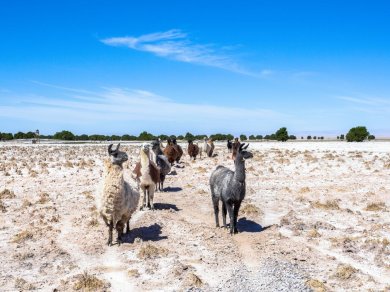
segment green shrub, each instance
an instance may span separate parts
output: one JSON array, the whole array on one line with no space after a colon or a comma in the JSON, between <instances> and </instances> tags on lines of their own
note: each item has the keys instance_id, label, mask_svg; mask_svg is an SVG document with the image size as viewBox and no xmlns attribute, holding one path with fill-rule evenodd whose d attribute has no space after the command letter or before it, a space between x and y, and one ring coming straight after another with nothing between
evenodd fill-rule
<instances>
[{"instance_id":1,"label":"green shrub","mask_svg":"<svg viewBox=\"0 0 390 292\"><path fill-rule=\"evenodd\" d=\"M365 126L356 126L358 127L351 128L348 133L347 132L346 138L348 142L361 142L365 140L369 135L369 133L366 128Z\"/></svg>"}]
</instances>

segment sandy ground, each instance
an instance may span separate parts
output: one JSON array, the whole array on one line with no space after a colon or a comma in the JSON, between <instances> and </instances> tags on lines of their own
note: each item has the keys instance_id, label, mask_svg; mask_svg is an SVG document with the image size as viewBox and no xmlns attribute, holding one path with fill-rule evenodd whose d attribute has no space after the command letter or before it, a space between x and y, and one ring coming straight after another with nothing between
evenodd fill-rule
<instances>
[{"instance_id":1,"label":"sandy ground","mask_svg":"<svg viewBox=\"0 0 390 292\"><path fill-rule=\"evenodd\" d=\"M390 291L390 142L355 143L337 142L307 142L267 143L251 143L254 158L246 162L247 176L247 194L239 216L239 234L231 237L226 229L215 228L208 181L211 172L220 164L235 168L223 144L217 145L214 158L201 158L192 163L186 154L165 181L166 192L155 194L156 211L137 211L131 221L131 230L122 245L106 246L107 230L95 207L95 194L103 173L103 160L106 156L106 145L24 145L0 144L0 291L12 291L34 289L49 291L89 290L94 291L141 291L150 290L179 291L183 290L202 291ZM122 148L129 154L129 162L125 164L125 171L130 173L138 159L139 145L126 145Z\"/></svg>"}]
</instances>

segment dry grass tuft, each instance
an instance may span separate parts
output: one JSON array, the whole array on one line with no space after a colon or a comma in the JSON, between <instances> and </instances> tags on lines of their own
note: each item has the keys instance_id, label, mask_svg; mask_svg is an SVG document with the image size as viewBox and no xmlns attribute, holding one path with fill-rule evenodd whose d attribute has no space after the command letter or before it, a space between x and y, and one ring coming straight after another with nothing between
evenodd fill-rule
<instances>
[{"instance_id":1,"label":"dry grass tuft","mask_svg":"<svg viewBox=\"0 0 390 292\"><path fill-rule=\"evenodd\" d=\"M4 213L7 211L6 208L6 207L2 201L0 199L0 210L3 214Z\"/></svg>"},{"instance_id":2,"label":"dry grass tuft","mask_svg":"<svg viewBox=\"0 0 390 292\"><path fill-rule=\"evenodd\" d=\"M310 192L310 188L308 187L302 187L299 191L300 194L306 193Z\"/></svg>"},{"instance_id":3,"label":"dry grass tuft","mask_svg":"<svg viewBox=\"0 0 390 292\"><path fill-rule=\"evenodd\" d=\"M137 255L138 258L143 259L150 259L157 258L162 256L166 256L168 254L168 250L164 248L155 246L151 244L146 244L140 248L140 250Z\"/></svg>"},{"instance_id":4,"label":"dry grass tuft","mask_svg":"<svg viewBox=\"0 0 390 292\"><path fill-rule=\"evenodd\" d=\"M384 202L380 202L376 203L369 203L365 209L367 211L381 211L386 209L386 206Z\"/></svg>"},{"instance_id":5,"label":"dry grass tuft","mask_svg":"<svg viewBox=\"0 0 390 292\"><path fill-rule=\"evenodd\" d=\"M8 189L5 189L0 192L0 199L11 199L16 197L14 192Z\"/></svg>"},{"instance_id":6,"label":"dry grass tuft","mask_svg":"<svg viewBox=\"0 0 390 292\"><path fill-rule=\"evenodd\" d=\"M322 203L318 201L312 202L311 201L311 206L315 208L323 209L328 210L339 210L340 208L337 202L338 201L332 200L328 200L324 203Z\"/></svg>"},{"instance_id":7,"label":"dry grass tuft","mask_svg":"<svg viewBox=\"0 0 390 292\"><path fill-rule=\"evenodd\" d=\"M262 214L262 212L258 207L250 203L245 205L241 208L241 212L246 215L253 216L257 216L261 214Z\"/></svg>"},{"instance_id":8,"label":"dry grass tuft","mask_svg":"<svg viewBox=\"0 0 390 292\"><path fill-rule=\"evenodd\" d=\"M306 285L311 288L314 292L324 292L326 291L326 287L322 281L315 279L308 279L310 280L306 281Z\"/></svg>"},{"instance_id":9,"label":"dry grass tuft","mask_svg":"<svg viewBox=\"0 0 390 292\"><path fill-rule=\"evenodd\" d=\"M29 240L33 238L34 234L29 230L25 230L18 233L12 238L12 242L17 243L21 243L27 240Z\"/></svg>"},{"instance_id":10,"label":"dry grass tuft","mask_svg":"<svg viewBox=\"0 0 390 292\"><path fill-rule=\"evenodd\" d=\"M91 191L83 191L82 194L88 199L89 199L93 200L94 198L94 197Z\"/></svg>"},{"instance_id":11,"label":"dry grass tuft","mask_svg":"<svg viewBox=\"0 0 390 292\"><path fill-rule=\"evenodd\" d=\"M357 272L357 270L351 266L349 265L344 265L342 264L338 266L335 276L340 279L345 280L350 279L353 274Z\"/></svg>"},{"instance_id":12,"label":"dry grass tuft","mask_svg":"<svg viewBox=\"0 0 390 292\"><path fill-rule=\"evenodd\" d=\"M49 200L49 195L46 193L40 193L39 198L37 202L39 204L44 204L48 202Z\"/></svg>"},{"instance_id":13,"label":"dry grass tuft","mask_svg":"<svg viewBox=\"0 0 390 292\"><path fill-rule=\"evenodd\" d=\"M197 169L199 173L206 173L207 171L207 169L203 167L198 167Z\"/></svg>"},{"instance_id":14,"label":"dry grass tuft","mask_svg":"<svg viewBox=\"0 0 390 292\"><path fill-rule=\"evenodd\" d=\"M186 280L186 285L192 287L201 287L203 283L201 279L196 275L193 273L188 273Z\"/></svg>"},{"instance_id":15,"label":"dry grass tuft","mask_svg":"<svg viewBox=\"0 0 390 292\"><path fill-rule=\"evenodd\" d=\"M129 277L133 277L136 278L140 276L140 274L138 270L136 269L129 269L127 273Z\"/></svg>"},{"instance_id":16,"label":"dry grass tuft","mask_svg":"<svg viewBox=\"0 0 390 292\"><path fill-rule=\"evenodd\" d=\"M311 229L310 231L309 229L307 236L308 234L308 237L312 238L316 238L321 236L321 234L316 230L318 229Z\"/></svg>"},{"instance_id":17,"label":"dry grass tuft","mask_svg":"<svg viewBox=\"0 0 390 292\"><path fill-rule=\"evenodd\" d=\"M82 274L80 274L76 276L77 279L75 284L73 285L73 289L76 290L81 290L85 292L90 291L101 291L105 288L107 287L107 283L99 279L96 276L88 274L86 271Z\"/></svg>"},{"instance_id":18,"label":"dry grass tuft","mask_svg":"<svg viewBox=\"0 0 390 292\"><path fill-rule=\"evenodd\" d=\"M99 226L99 221L95 218L93 218L88 222L88 226L91 227L95 227Z\"/></svg>"},{"instance_id":19,"label":"dry grass tuft","mask_svg":"<svg viewBox=\"0 0 390 292\"><path fill-rule=\"evenodd\" d=\"M19 291L34 290L36 289L34 285L33 284L26 281L25 279L21 278L16 278L15 281L15 289L16 287Z\"/></svg>"}]
</instances>

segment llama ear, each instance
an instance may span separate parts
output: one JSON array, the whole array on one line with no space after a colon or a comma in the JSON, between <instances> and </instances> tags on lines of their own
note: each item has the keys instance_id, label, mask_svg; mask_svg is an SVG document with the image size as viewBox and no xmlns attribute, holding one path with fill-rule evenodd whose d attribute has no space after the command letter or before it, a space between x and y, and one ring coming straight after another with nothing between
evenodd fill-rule
<instances>
[{"instance_id":1,"label":"llama ear","mask_svg":"<svg viewBox=\"0 0 390 292\"><path fill-rule=\"evenodd\" d=\"M239 147L239 151L241 151L242 150L244 145L245 145L245 143L241 143Z\"/></svg>"},{"instance_id":2,"label":"llama ear","mask_svg":"<svg viewBox=\"0 0 390 292\"><path fill-rule=\"evenodd\" d=\"M112 152L112 148L113 144L111 144L108 146L108 150L109 156Z\"/></svg>"},{"instance_id":3,"label":"llama ear","mask_svg":"<svg viewBox=\"0 0 390 292\"><path fill-rule=\"evenodd\" d=\"M120 146L120 143L118 143L118 144L115 151L118 151Z\"/></svg>"},{"instance_id":4,"label":"llama ear","mask_svg":"<svg viewBox=\"0 0 390 292\"><path fill-rule=\"evenodd\" d=\"M244 147L241 149L246 150L248 148L249 144L249 143Z\"/></svg>"}]
</instances>

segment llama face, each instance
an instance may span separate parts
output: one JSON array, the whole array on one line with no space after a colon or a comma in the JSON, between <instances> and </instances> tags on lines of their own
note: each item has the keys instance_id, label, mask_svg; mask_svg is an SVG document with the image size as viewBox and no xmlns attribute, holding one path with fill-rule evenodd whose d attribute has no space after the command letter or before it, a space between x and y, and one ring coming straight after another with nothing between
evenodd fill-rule
<instances>
[{"instance_id":1,"label":"llama face","mask_svg":"<svg viewBox=\"0 0 390 292\"><path fill-rule=\"evenodd\" d=\"M119 150L120 142L114 151L112 148L113 144L110 144L108 147L108 152L112 163L114 164L121 165L126 161L128 160L128 155L124 152Z\"/></svg>"}]
</instances>

